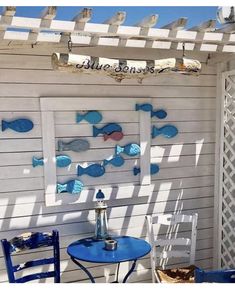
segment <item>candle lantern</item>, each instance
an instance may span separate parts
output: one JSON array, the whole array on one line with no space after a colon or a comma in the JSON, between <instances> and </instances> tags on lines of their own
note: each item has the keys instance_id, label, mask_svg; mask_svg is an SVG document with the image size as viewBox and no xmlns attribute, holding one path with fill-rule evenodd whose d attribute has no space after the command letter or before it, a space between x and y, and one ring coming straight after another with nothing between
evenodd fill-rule
<instances>
[{"instance_id":1,"label":"candle lantern","mask_svg":"<svg viewBox=\"0 0 235 297\"><path fill-rule=\"evenodd\" d=\"M108 234L107 214L107 212L106 214L107 206L104 200L105 197L103 192L99 189L98 193L96 195L97 203L96 201L95 211L96 217L95 234L94 239L97 240L104 240L109 237Z\"/></svg>"}]
</instances>

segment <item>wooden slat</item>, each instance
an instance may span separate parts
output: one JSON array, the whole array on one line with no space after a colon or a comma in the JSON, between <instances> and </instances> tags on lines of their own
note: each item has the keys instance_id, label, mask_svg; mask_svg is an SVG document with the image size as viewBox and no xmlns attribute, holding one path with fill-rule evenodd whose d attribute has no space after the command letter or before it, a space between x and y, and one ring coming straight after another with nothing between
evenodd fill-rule
<instances>
[{"instance_id":1,"label":"wooden slat","mask_svg":"<svg viewBox=\"0 0 235 297\"><path fill-rule=\"evenodd\" d=\"M92 17L92 9L86 8L84 8L71 20L77 23L85 23L89 21Z\"/></svg>"},{"instance_id":2,"label":"wooden slat","mask_svg":"<svg viewBox=\"0 0 235 297\"><path fill-rule=\"evenodd\" d=\"M115 13L115 15L105 21L104 20L104 24L108 24L114 26L118 26L124 23L126 18L126 12L124 11L119 11Z\"/></svg>"},{"instance_id":3,"label":"wooden slat","mask_svg":"<svg viewBox=\"0 0 235 297\"><path fill-rule=\"evenodd\" d=\"M180 18L168 24L163 26L162 29L167 29L176 31L179 30L183 30L186 25L187 22L187 18Z\"/></svg>"},{"instance_id":4,"label":"wooden slat","mask_svg":"<svg viewBox=\"0 0 235 297\"><path fill-rule=\"evenodd\" d=\"M150 28L155 26L158 20L158 16L157 14L153 14L153 15L148 16L144 18L142 19L144 20L139 21L135 26L143 28Z\"/></svg>"},{"instance_id":5,"label":"wooden slat","mask_svg":"<svg viewBox=\"0 0 235 297\"><path fill-rule=\"evenodd\" d=\"M46 7L42 12L40 17L43 19L48 20L52 20L56 17L57 7L55 6L48 6L50 7Z\"/></svg>"},{"instance_id":6,"label":"wooden slat","mask_svg":"<svg viewBox=\"0 0 235 297\"><path fill-rule=\"evenodd\" d=\"M204 22L199 25L193 27L187 30L193 31L204 32L213 31L215 29L216 21L217 20L211 19L209 20Z\"/></svg>"},{"instance_id":7,"label":"wooden slat","mask_svg":"<svg viewBox=\"0 0 235 297\"><path fill-rule=\"evenodd\" d=\"M16 6L5 6L4 8L3 6L2 15L12 17L15 15L16 11Z\"/></svg>"}]
</instances>

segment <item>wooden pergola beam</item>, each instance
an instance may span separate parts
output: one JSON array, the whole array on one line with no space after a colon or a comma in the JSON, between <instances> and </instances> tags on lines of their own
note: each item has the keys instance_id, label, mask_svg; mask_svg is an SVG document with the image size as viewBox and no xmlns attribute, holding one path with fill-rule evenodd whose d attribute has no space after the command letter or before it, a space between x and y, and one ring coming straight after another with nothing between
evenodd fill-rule
<instances>
[{"instance_id":1,"label":"wooden pergola beam","mask_svg":"<svg viewBox=\"0 0 235 297\"><path fill-rule=\"evenodd\" d=\"M6 6L3 8L2 15L4 16L8 16L13 17L15 15L16 11L16 6Z\"/></svg>"},{"instance_id":2,"label":"wooden pergola beam","mask_svg":"<svg viewBox=\"0 0 235 297\"><path fill-rule=\"evenodd\" d=\"M40 17L45 20L52 20L56 17L57 7L55 6L49 6L45 8L42 12Z\"/></svg>"},{"instance_id":3,"label":"wooden pergola beam","mask_svg":"<svg viewBox=\"0 0 235 297\"><path fill-rule=\"evenodd\" d=\"M185 27L187 23L187 18L181 17L183 18L180 18L162 27L162 29L167 29L176 31L181 30L183 30Z\"/></svg>"},{"instance_id":4,"label":"wooden pergola beam","mask_svg":"<svg viewBox=\"0 0 235 297\"><path fill-rule=\"evenodd\" d=\"M158 20L158 16L157 14L153 14L144 18L139 22L135 25L136 27L145 28L151 28L155 26Z\"/></svg>"},{"instance_id":5,"label":"wooden pergola beam","mask_svg":"<svg viewBox=\"0 0 235 297\"><path fill-rule=\"evenodd\" d=\"M87 23L92 17L92 9L88 8L86 8L82 9L77 15L76 14L72 20L73 21L76 23Z\"/></svg>"},{"instance_id":6,"label":"wooden pergola beam","mask_svg":"<svg viewBox=\"0 0 235 297\"><path fill-rule=\"evenodd\" d=\"M229 23L225 25L221 28L216 30L216 32L225 33L234 33L235 31L235 23Z\"/></svg>"}]
</instances>

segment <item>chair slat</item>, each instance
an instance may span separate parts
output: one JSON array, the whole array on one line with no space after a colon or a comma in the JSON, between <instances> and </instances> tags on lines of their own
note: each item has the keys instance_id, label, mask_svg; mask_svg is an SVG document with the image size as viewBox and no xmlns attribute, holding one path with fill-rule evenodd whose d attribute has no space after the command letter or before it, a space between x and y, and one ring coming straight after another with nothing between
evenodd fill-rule
<instances>
[{"instance_id":1,"label":"chair slat","mask_svg":"<svg viewBox=\"0 0 235 297\"><path fill-rule=\"evenodd\" d=\"M155 224L170 225L174 225L180 223L192 223L193 219L193 216L191 215L175 215L167 214L165 215L157 216L152 218L152 223Z\"/></svg>"},{"instance_id":2,"label":"chair slat","mask_svg":"<svg viewBox=\"0 0 235 297\"><path fill-rule=\"evenodd\" d=\"M54 271L50 271L48 272L44 272L28 275L18 279L14 282L19 283L23 283L34 280L38 279L42 279L46 278L53 277L55 276L55 272Z\"/></svg>"},{"instance_id":3,"label":"chair slat","mask_svg":"<svg viewBox=\"0 0 235 297\"><path fill-rule=\"evenodd\" d=\"M42 265L50 264L54 264L55 261L54 258L44 258L46 259L34 260L30 261L20 264L13 266L13 271L16 272L20 271L24 269L37 266Z\"/></svg>"},{"instance_id":4,"label":"chair slat","mask_svg":"<svg viewBox=\"0 0 235 297\"><path fill-rule=\"evenodd\" d=\"M191 239L187 238L174 238L172 239L158 239L154 241L155 246L158 247L170 245L177 245L181 246L181 245L185 246L183 245L190 246L191 244Z\"/></svg>"},{"instance_id":5,"label":"chair slat","mask_svg":"<svg viewBox=\"0 0 235 297\"><path fill-rule=\"evenodd\" d=\"M190 256L190 251L185 250L183 251L179 251L173 250L175 251L170 251L156 252L156 257L159 258L163 259L172 258L178 258L180 257L185 258L189 258Z\"/></svg>"}]
</instances>

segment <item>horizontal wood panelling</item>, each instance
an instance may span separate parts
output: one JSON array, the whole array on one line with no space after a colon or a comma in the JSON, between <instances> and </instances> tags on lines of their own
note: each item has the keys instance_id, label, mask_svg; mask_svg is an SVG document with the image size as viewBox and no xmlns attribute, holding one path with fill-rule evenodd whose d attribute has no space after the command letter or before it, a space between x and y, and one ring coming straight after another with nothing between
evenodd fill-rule
<instances>
[{"instance_id":1,"label":"horizontal wood panelling","mask_svg":"<svg viewBox=\"0 0 235 297\"><path fill-rule=\"evenodd\" d=\"M162 120L152 117L152 124L160 127L166 124L175 125L180 132L175 138L167 139L160 136L151 140L151 162L159 163L160 169L158 174L152 176L153 187L150 196L127 198L119 188L114 188L108 204L109 229L112 234L129 235L146 239L145 214L172 213L199 214L197 241L196 264L203 268L212 268L213 230L214 182L215 98L216 72L214 67L205 64L208 55L192 53L192 57L199 58L202 63L202 74L197 77L176 75L164 75L144 80L142 86L135 80L124 80L121 84L108 77L81 75L68 73L54 72L51 68L50 55L53 51L48 49L7 49L0 52L0 118L7 120L23 117L30 118L34 123L34 129L27 133L17 133L8 129L0 134L0 238L10 238L25 231L49 231L53 228L58 228L60 235L62 282L89 282L85 274L70 261L65 249L71 242L84 237L92 236L94 232L95 215L91 192L85 191L79 204L64 204L66 200L74 201L73 195L63 194L63 205L45 207L43 167L32 168L32 157L42 158L41 119L39 97L54 97L57 103L59 97L66 97L66 110L61 104L60 111L55 111L56 137L56 146L58 139L69 141L78 136L86 138L90 141L91 149L83 153L65 152L71 157L73 162L70 168L57 168L58 181L63 182L76 177L76 163L83 165L101 161L113 155L116 142L109 140L104 142L102 137L92 138L92 128L85 120L76 125L76 102L71 97L84 98L84 106L80 105L82 110L91 97L97 96L103 119L99 126L115 121L122 125L125 136L119 144L124 145L131 142L139 143L139 113L134 110L136 106L126 98L152 98L153 109L163 109L167 111L167 117ZM96 189L110 185L115 186L126 183L132 186L139 183L139 176L133 176L132 169L139 161L138 157L133 158L125 155L125 166L119 167L107 166L107 174L99 178L84 176L78 177L90 188ZM167 51L135 49L119 49L118 55L122 57L152 59L159 52L162 58L168 55ZM130 282L151 282L151 273L149 255L140 260ZM90 263L85 264L97 278L97 282L114 279L115 266ZM112 58L115 50L110 47L99 47L79 50ZM32 256L50 255L40 248L39 251L25 251L21 256L17 256L16 260L25 262ZM0 282L7 282L2 252L0 248ZM189 236L190 227L186 225L177 230L179 236ZM161 238L165 237L167 229L158 227L156 231ZM128 264L124 263L120 271L122 277L127 270ZM112 98L112 104L107 100L102 97ZM170 50L169 55L178 54ZM91 100L90 109L94 108ZM123 97L120 101L116 97ZM176 265L180 262L172 261Z\"/></svg>"}]
</instances>

